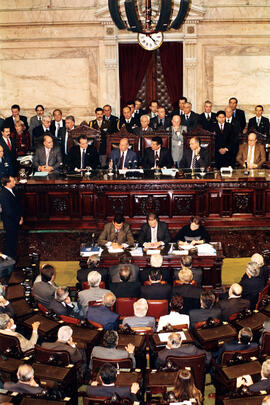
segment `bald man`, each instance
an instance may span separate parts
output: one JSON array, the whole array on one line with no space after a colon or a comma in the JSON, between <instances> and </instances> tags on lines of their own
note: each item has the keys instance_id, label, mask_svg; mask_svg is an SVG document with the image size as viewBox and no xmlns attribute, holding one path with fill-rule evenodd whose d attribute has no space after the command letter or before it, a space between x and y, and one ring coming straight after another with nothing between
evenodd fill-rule
<instances>
[{"instance_id":1,"label":"bald man","mask_svg":"<svg viewBox=\"0 0 270 405\"><path fill-rule=\"evenodd\" d=\"M129 148L129 143L128 138L122 138L120 141L119 147L118 149L114 149L110 154L109 159L109 165L113 167L113 168L117 167L118 169L131 168L135 168L135 163L138 162L137 154Z\"/></svg>"},{"instance_id":2,"label":"bald man","mask_svg":"<svg viewBox=\"0 0 270 405\"><path fill-rule=\"evenodd\" d=\"M245 162L247 162L247 164L248 168L253 169L261 168L261 166L265 163L266 159L266 157L264 145L257 143L257 136L255 133L251 132L248 136L248 144L244 144L240 145L238 154L237 155L236 159L238 163L239 163L241 167L245 167Z\"/></svg>"},{"instance_id":3,"label":"bald man","mask_svg":"<svg viewBox=\"0 0 270 405\"><path fill-rule=\"evenodd\" d=\"M229 290L229 295L228 299L221 300L219 303L220 308L222 312L222 320L224 321L228 321L228 319L232 314L241 312L245 309L249 309L250 305L250 301L241 297L242 293L242 286L239 284L235 283L233 284L232 284Z\"/></svg>"}]
</instances>

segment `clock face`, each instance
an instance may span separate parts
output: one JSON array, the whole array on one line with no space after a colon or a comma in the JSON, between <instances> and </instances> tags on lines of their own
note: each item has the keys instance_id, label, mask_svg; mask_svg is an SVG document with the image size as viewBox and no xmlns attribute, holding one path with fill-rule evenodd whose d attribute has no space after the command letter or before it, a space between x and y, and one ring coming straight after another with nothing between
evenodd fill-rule
<instances>
[{"instance_id":1,"label":"clock face","mask_svg":"<svg viewBox=\"0 0 270 405\"><path fill-rule=\"evenodd\" d=\"M138 33L138 42L141 47L142 47L146 50L151 51L156 49L160 47L163 42L163 34L162 32L158 32L156 33L148 34Z\"/></svg>"}]
</instances>

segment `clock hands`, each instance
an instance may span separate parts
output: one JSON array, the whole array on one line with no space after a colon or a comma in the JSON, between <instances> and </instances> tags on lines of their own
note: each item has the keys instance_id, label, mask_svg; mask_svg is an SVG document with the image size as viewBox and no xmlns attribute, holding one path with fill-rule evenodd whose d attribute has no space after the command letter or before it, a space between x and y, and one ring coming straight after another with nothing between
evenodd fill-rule
<instances>
[{"instance_id":1,"label":"clock hands","mask_svg":"<svg viewBox=\"0 0 270 405\"><path fill-rule=\"evenodd\" d=\"M157 42L157 41L153 39L151 35L149 35L149 36L154 43L155 45Z\"/></svg>"}]
</instances>

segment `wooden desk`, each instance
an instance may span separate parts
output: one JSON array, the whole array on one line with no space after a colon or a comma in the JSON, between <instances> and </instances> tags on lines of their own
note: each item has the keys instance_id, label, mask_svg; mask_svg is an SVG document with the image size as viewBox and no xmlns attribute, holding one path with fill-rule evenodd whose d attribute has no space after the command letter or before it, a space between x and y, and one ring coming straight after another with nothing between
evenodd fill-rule
<instances>
[{"instance_id":1,"label":"wooden desk","mask_svg":"<svg viewBox=\"0 0 270 405\"><path fill-rule=\"evenodd\" d=\"M174 384L177 373L177 371L173 371L167 372L164 371L160 372L154 372L146 373L146 388L147 396L151 398L151 394L164 393L166 392L168 387L174 387Z\"/></svg>"},{"instance_id":2,"label":"wooden desk","mask_svg":"<svg viewBox=\"0 0 270 405\"><path fill-rule=\"evenodd\" d=\"M268 316L260 312L255 312L257 313L254 313L250 316L244 319L234 321L235 326L239 328L240 329L245 327L249 327L253 330L251 331L256 331L262 328L264 322L270 319Z\"/></svg>"},{"instance_id":3,"label":"wooden desk","mask_svg":"<svg viewBox=\"0 0 270 405\"><path fill-rule=\"evenodd\" d=\"M90 346L94 346L97 342L101 334L100 331L96 330L92 330L88 328L78 326L74 325L70 325L73 331L73 335L72 336L74 341L84 343Z\"/></svg>"},{"instance_id":4,"label":"wooden desk","mask_svg":"<svg viewBox=\"0 0 270 405\"><path fill-rule=\"evenodd\" d=\"M38 330L38 334L43 337L45 337L49 335L56 334L57 329L62 325L57 322L39 314L36 314L31 317L25 320L23 323L26 327L32 330L32 324L37 321L41 323Z\"/></svg>"},{"instance_id":5,"label":"wooden desk","mask_svg":"<svg viewBox=\"0 0 270 405\"><path fill-rule=\"evenodd\" d=\"M70 401L53 401L42 399L38 399L32 398L26 397L28 398L24 398L20 403L20 405L63 405L70 404Z\"/></svg>"},{"instance_id":6,"label":"wooden desk","mask_svg":"<svg viewBox=\"0 0 270 405\"><path fill-rule=\"evenodd\" d=\"M134 345L136 350L138 350L142 349L143 346L145 341L145 335L138 335L140 334L133 335L129 335L119 334L119 338L118 345L117 347L122 349L130 343Z\"/></svg>"},{"instance_id":7,"label":"wooden desk","mask_svg":"<svg viewBox=\"0 0 270 405\"><path fill-rule=\"evenodd\" d=\"M117 375L116 386L129 386L133 385L131 384L138 381L139 385L142 379L142 374L139 372L122 372L122 371Z\"/></svg>"},{"instance_id":8,"label":"wooden desk","mask_svg":"<svg viewBox=\"0 0 270 405\"><path fill-rule=\"evenodd\" d=\"M237 336L237 331L234 327L229 324L225 324L227 325L222 325L212 328L202 329L204 328L198 329L193 331L194 333L205 350L213 350L218 348L219 342L224 341L229 341L233 339L233 338Z\"/></svg>"},{"instance_id":9,"label":"wooden desk","mask_svg":"<svg viewBox=\"0 0 270 405\"><path fill-rule=\"evenodd\" d=\"M158 333L156 333L152 335L150 339L151 339L152 347L154 351L159 351L163 349L166 345L167 342L161 342ZM182 344L187 344L194 343L194 339L190 332L187 330L185 330L181 331L185 334L186 340L183 340ZM175 332L177 332L176 330Z\"/></svg>"},{"instance_id":10,"label":"wooden desk","mask_svg":"<svg viewBox=\"0 0 270 405\"><path fill-rule=\"evenodd\" d=\"M230 399L224 399L223 401L223 405L261 405L263 400L264 396L253 396L251 397L238 398Z\"/></svg>"}]
</instances>

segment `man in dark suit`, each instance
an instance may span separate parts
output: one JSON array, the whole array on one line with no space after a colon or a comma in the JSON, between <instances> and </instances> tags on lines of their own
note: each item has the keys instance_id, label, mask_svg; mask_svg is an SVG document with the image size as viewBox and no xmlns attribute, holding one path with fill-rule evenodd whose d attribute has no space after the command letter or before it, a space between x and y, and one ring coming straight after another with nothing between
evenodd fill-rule
<instances>
[{"instance_id":1,"label":"man in dark suit","mask_svg":"<svg viewBox=\"0 0 270 405\"><path fill-rule=\"evenodd\" d=\"M175 115L179 115L181 119L184 118L184 105L187 101L187 98L183 96L178 100L178 108L177 108L172 112L171 117L171 118Z\"/></svg>"},{"instance_id":2,"label":"man in dark suit","mask_svg":"<svg viewBox=\"0 0 270 405\"><path fill-rule=\"evenodd\" d=\"M1 132L0 141L0 145L3 149L4 155L11 163L12 167L12 171L15 175L16 167L16 143L14 139L10 137L10 129L4 125L4 126Z\"/></svg>"},{"instance_id":3,"label":"man in dark suit","mask_svg":"<svg viewBox=\"0 0 270 405\"><path fill-rule=\"evenodd\" d=\"M138 127L137 119L132 117L132 112L130 106L126 105L122 110L122 114L117 124L117 129L119 130L123 127L125 127L127 131L127 132L132 133L135 128Z\"/></svg>"},{"instance_id":4,"label":"man in dark suit","mask_svg":"<svg viewBox=\"0 0 270 405\"><path fill-rule=\"evenodd\" d=\"M189 168L194 170L198 169L202 167L206 168L208 164L208 161L207 152L206 148L201 148L201 143L200 138L196 137L194 137L189 140L190 149L184 150L183 157L179 165L180 168Z\"/></svg>"},{"instance_id":5,"label":"man in dark suit","mask_svg":"<svg viewBox=\"0 0 270 405\"><path fill-rule=\"evenodd\" d=\"M254 310L256 306L260 292L262 291L265 285L264 280L260 273L260 267L258 263L254 262L249 262L246 268L246 271L239 283L243 289L242 293L242 297L249 300L251 309Z\"/></svg>"},{"instance_id":6,"label":"man in dark suit","mask_svg":"<svg viewBox=\"0 0 270 405\"><path fill-rule=\"evenodd\" d=\"M152 127L154 131L160 131L158 130L165 131L171 126L171 120L169 116L166 116L166 112L165 107L159 106L157 110L157 116L153 118L150 119L150 127Z\"/></svg>"},{"instance_id":7,"label":"man in dark suit","mask_svg":"<svg viewBox=\"0 0 270 405\"><path fill-rule=\"evenodd\" d=\"M182 119L181 120L181 124L184 126L186 126L188 131L191 130L193 130L196 126L197 128L199 118L197 114L190 109L192 109L192 105L190 102L186 102L184 105L184 115Z\"/></svg>"},{"instance_id":8,"label":"man in dark suit","mask_svg":"<svg viewBox=\"0 0 270 405\"><path fill-rule=\"evenodd\" d=\"M15 174L14 168L9 157L4 155L4 151L2 146L0 146L0 180L4 177L14 176Z\"/></svg>"},{"instance_id":9,"label":"man in dark suit","mask_svg":"<svg viewBox=\"0 0 270 405\"><path fill-rule=\"evenodd\" d=\"M198 124L201 125L202 128L208 131L213 132L213 124L217 123L216 122L216 115L213 111L212 113L212 102L208 100L204 102L204 111L203 113L199 115Z\"/></svg>"},{"instance_id":10,"label":"man in dark suit","mask_svg":"<svg viewBox=\"0 0 270 405\"><path fill-rule=\"evenodd\" d=\"M2 219L4 227L6 233L5 238L5 254L11 257L16 260L16 255L19 225L22 225L23 221L21 206L19 199L14 192L14 188L16 184L14 177L3 177L1 182L3 187L0 193L0 202L2 209Z\"/></svg>"},{"instance_id":11,"label":"man in dark suit","mask_svg":"<svg viewBox=\"0 0 270 405\"><path fill-rule=\"evenodd\" d=\"M233 111L233 117L239 122L241 131L242 133L246 126L246 122L245 113L242 109L237 109L238 102L237 98L233 97L232 96L229 100L229 107L231 107Z\"/></svg>"},{"instance_id":12,"label":"man in dark suit","mask_svg":"<svg viewBox=\"0 0 270 405\"><path fill-rule=\"evenodd\" d=\"M11 106L11 111L12 115L10 117L6 118L4 122L3 127L10 128L10 131L13 132L15 131L15 121L17 121L21 120L24 124L27 131L29 127L28 125L27 118L27 117L20 115L19 116L20 110L20 106L15 104Z\"/></svg>"},{"instance_id":13,"label":"man in dark suit","mask_svg":"<svg viewBox=\"0 0 270 405\"><path fill-rule=\"evenodd\" d=\"M219 306L221 310L222 314L222 320L227 322L229 318L232 314L241 312L245 309L249 309L250 307L250 301L241 297L242 291L242 286L236 283L232 284L229 290L229 295L228 299L224 299L219 301Z\"/></svg>"},{"instance_id":14,"label":"man in dark suit","mask_svg":"<svg viewBox=\"0 0 270 405\"><path fill-rule=\"evenodd\" d=\"M109 309L115 304L116 298L114 294L108 291L103 297L103 305L97 306L89 306L87 313L87 320L95 322L101 324L105 330L110 330L112 329L117 330L118 328L119 314L114 313Z\"/></svg>"},{"instance_id":15,"label":"man in dark suit","mask_svg":"<svg viewBox=\"0 0 270 405\"><path fill-rule=\"evenodd\" d=\"M105 167L106 163L106 153L107 143L106 138L108 133L111 133L110 130L111 121L109 120L104 119L103 114L103 109L99 107L95 109L95 111L96 119L92 120L89 124L90 128L92 128L100 131L101 139L100 138L99 153L99 157L100 163L102 167Z\"/></svg>"},{"instance_id":16,"label":"man in dark suit","mask_svg":"<svg viewBox=\"0 0 270 405\"><path fill-rule=\"evenodd\" d=\"M109 289L114 293L117 298L120 297L139 297L140 295L140 290L141 284L137 281L130 281L130 278L132 275L131 267L127 264L122 264L119 270L119 275L120 281L118 282L113 282L109 284Z\"/></svg>"},{"instance_id":17,"label":"man in dark suit","mask_svg":"<svg viewBox=\"0 0 270 405\"><path fill-rule=\"evenodd\" d=\"M162 274L161 269L157 268L152 268L149 273L149 279L150 285L141 287L141 297L152 300L170 300L171 296L171 286L167 284L162 284Z\"/></svg>"},{"instance_id":18,"label":"man in dark suit","mask_svg":"<svg viewBox=\"0 0 270 405\"><path fill-rule=\"evenodd\" d=\"M59 327L57 336L58 338L56 342L46 342L42 343L42 347L46 349L52 350L65 351L69 353L71 362L73 364L77 362L82 360L82 355L78 348L76 347L76 343L74 342L72 337L73 331L71 327L66 325L66 326Z\"/></svg>"},{"instance_id":19,"label":"man in dark suit","mask_svg":"<svg viewBox=\"0 0 270 405\"><path fill-rule=\"evenodd\" d=\"M136 395L140 388L138 383L134 383L130 386L122 386L120 387L115 385L117 377L117 371L115 367L108 363L104 363L106 364L102 365L99 371L99 376L97 381L92 381L90 385L87 386L86 391L88 396L99 397L106 397L111 398L115 394L119 395L121 398L125 398L129 399L134 403L138 400Z\"/></svg>"},{"instance_id":20,"label":"man in dark suit","mask_svg":"<svg viewBox=\"0 0 270 405\"><path fill-rule=\"evenodd\" d=\"M139 235L138 240L139 244L143 245L148 248L152 247L156 248L165 243L169 243L171 239L168 229L168 225L165 222L159 221L157 214L153 213L148 213L147 218L147 223L142 225Z\"/></svg>"},{"instance_id":21,"label":"man in dark suit","mask_svg":"<svg viewBox=\"0 0 270 405\"><path fill-rule=\"evenodd\" d=\"M117 283L121 281L120 276L120 271L122 267L122 265L127 265L130 269L131 273L128 282L131 282L138 281L139 277L139 272L140 270L138 266L132 263L132 257L130 253L131 252L125 251L120 256L118 265L114 265L109 268L108 274L111 283Z\"/></svg>"},{"instance_id":22,"label":"man in dark suit","mask_svg":"<svg viewBox=\"0 0 270 405\"><path fill-rule=\"evenodd\" d=\"M140 120L141 116L147 114L147 111L142 108L142 99L138 98L135 98L134 102L135 104L135 106L133 114L134 118L136 118L138 123L140 123Z\"/></svg>"},{"instance_id":23,"label":"man in dark suit","mask_svg":"<svg viewBox=\"0 0 270 405\"><path fill-rule=\"evenodd\" d=\"M215 143L215 164L218 169L232 165L234 151L233 150L233 129L231 124L225 122L226 116L225 111L217 111L217 124L213 127L216 134Z\"/></svg>"},{"instance_id":24,"label":"man in dark suit","mask_svg":"<svg viewBox=\"0 0 270 405\"><path fill-rule=\"evenodd\" d=\"M133 132L135 135L140 136L146 135L153 132L153 130L149 125L150 121L150 117L147 115L145 114L140 116L140 126L134 129Z\"/></svg>"},{"instance_id":25,"label":"man in dark suit","mask_svg":"<svg viewBox=\"0 0 270 405\"><path fill-rule=\"evenodd\" d=\"M44 390L38 385L34 379L34 370L31 365L27 364L23 364L18 367L17 376L18 380L17 383L11 382L12 381L5 382L4 386L4 390L5 389L9 391L16 392L24 394L33 394L31 395L41 394Z\"/></svg>"},{"instance_id":26,"label":"man in dark suit","mask_svg":"<svg viewBox=\"0 0 270 405\"><path fill-rule=\"evenodd\" d=\"M269 134L269 119L265 117L262 116L264 110L262 105L257 105L255 108L255 117L250 118L249 121L248 126L248 130L255 130L261 133L266 135L268 138Z\"/></svg>"},{"instance_id":27,"label":"man in dark suit","mask_svg":"<svg viewBox=\"0 0 270 405\"><path fill-rule=\"evenodd\" d=\"M33 286L33 294L34 298L44 306L49 309L50 304L54 298L55 294L56 288L53 283L55 278L55 271L54 267L48 264L47 264L42 267L41 272L41 281L35 282Z\"/></svg>"},{"instance_id":28,"label":"man in dark suit","mask_svg":"<svg viewBox=\"0 0 270 405\"><path fill-rule=\"evenodd\" d=\"M150 169L154 167L160 167L160 168L164 167L171 168L173 165L173 161L170 150L166 148L162 147L162 138L157 136L152 138L151 147L145 149L143 158L142 163L143 168L146 169Z\"/></svg>"},{"instance_id":29,"label":"man in dark suit","mask_svg":"<svg viewBox=\"0 0 270 405\"><path fill-rule=\"evenodd\" d=\"M63 161L63 163L67 163L68 158L68 154L73 146L74 142L72 137L70 133L75 127L75 120L74 116L70 116L72 115L66 117L65 122L65 126L59 129L58 135L58 139L57 140L61 150Z\"/></svg>"},{"instance_id":30,"label":"man in dark suit","mask_svg":"<svg viewBox=\"0 0 270 405\"><path fill-rule=\"evenodd\" d=\"M239 148L239 138L241 131L240 124L238 120L233 116L233 111L231 107L227 106L225 109L226 118L225 122L231 125L233 130L232 145L232 157L233 155L232 162L234 168L236 158Z\"/></svg>"},{"instance_id":31,"label":"man in dark suit","mask_svg":"<svg viewBox=\"0 0 270 405\"><path fill-rule=\"evenodd\" d=\"M109 122L108 133L111 134L117 132L117 125L118 117L113 115L112 114L112 109L110 105L108 104L107 104L103 106L103 119L104 119Z\"/></svg>"},{"instance_id":32,"label":"man in dark suit","mask_svg":"<svg viewBox=\"0 0 270 405\"><path fill-rule=\"evenodd\" d=\"M53 119L50 126L50 131L53 136L57 139L60 128L64 128L65 126L65 121L62 117L62 111L58 108L53 111Z\"/></svg>"},{"instance_id":33,"label":"man in dark suit","mask_svg":"<svg viewBox=\"0 0 270 405\"><path fill-rule=\"evenodd\" d=\"M42 121L42 117L44 113L44 109L43 105L40 104L35 107L36 115L35 115L30 118L30 121L29 132L32 137L32 132L34 128L41 125Z\"/></svg>"},{"instance_id":34,"label":"man in dark suit","mask_svg":"<svg viewBox=\"0 0 270 405\"><path fill-rule=\"evenodd\" d=\"M261 380L256 383L252 384L253 385L248 386L248 389L253 392L259 393L261 391L270 391L270 359L267 359L267 360L263 362L261 372Z\"/></svg>"},{"instance_id":35,"label":"man in dark suit","mask_svg":"<svg viewBox=\"0 0 270 405\"><path fill-rule=\"evenodd\" d=\"M40 146L36 149L33 161L33 166L36 171L45 172L49 173L53 171L58 169L62 163L62 157L61 152L59 146L54 146L52 136L48 135L44 136L43 146Z\"/></svg>"},{"instance_id":36,"label":"man in dark suit","mask_svg":"<svg viewBox=\"0 0 270 405\"><path fill-rule=\"evenodd\" d=\"M150 260L150 265L146 267L142 270L140 270L139 275L140 283L141 281L142 284L149 280L149 276L150 272L154 267L154 269L159 268L161 271L162 276L162 280L168 282L166 283L172 284L172 276L171 269L163 266L163 256L160 254L152 254Z\"/></svg>"},{"instance_id":37,"label":"man in dark suit","mask_svg":"<svg viewBox=\"0 0 270 405\"><path fill-rule=\"evenodd\" d=\"M50 132L51 119L51 115L49 114L43 114L42 119L41 125L38 126L33 129L32 134L32 146L34 150L39 146L42 145L44 139L44 135L52 135Z\"/></svg>"},{"instance_id":38,"label":"man in dark suit","mask_svg":"<svg viewBox=\"0 0 270 405\"><path fill-rule=\"evenodd\" d=\"M88 143L88 139L86 135L81 135L78 139L79 144L72 147L68 155L68 164L69 170L74 171L80 172L81 171L85 171L85 167L91 167L92 169L96 169L99 163L99 157L96 149L94 145Z\"/></svg>"},{"instance_id":39,"label":"man in dark suit","mask_svg":"<svg viewBox=\"0 0 270 405\"><path fill-rule=\"evenodd\" d=\"M69 316L76 318L80 318L79 319L83 317L83 311L80 311L80 307L79 309L76 303L71 302L71 300L69 296L69 292L67 287L58 287L55 291L55 295L53 299L52 299L48 308L49 310L53 311L56 315L60 315Z\"/></svg>"},{"instance_id":40,"label":"man in dark suit","mask_svg":"<svg viewBox=\"0 0 270 405\"><path fill-rule=\"evenodd\" d=\"M182 284L173 287L172 296L177 295L183 297L183 313L188 314L193 309L200 309L200 298L203 291L202 289L192 284L193 279L193 275L191 269L184 268L178 272L178 277Z\"/></svg>"},{"instance_id":41,"label":"man in dark suit","mask_svg":"<svg viewBox=\"0 0 270 405\"><path fill-rule=\"evenodd\" d=\"M128 168L135 168L136 162L138 162L138 158L136 153L130 149L129 148L129 143L128 138L122 138L119 144L119 148L112 150L112 151L109 156L109 166L115 168L121 169Z\"/></svg>"},{"instance_id":42,"label":"man in dark suit","mask_svg":"<svg viewBox=\"0 0 270 405\"><path fill-rule=\"evenodd\" d=\"M215 306L215 296L212 292L206 291L208 292L202 292L200 300L201 304L201 308L199 309L195 309L191 310L189 314L191 327L195 327L194 326L197 322L201 322L206 321L210 318L217 319L221 319L221 311L219 307Z\"/></svg>"},{"instance_id":43,"label":"man in dark suit","mask_svg":"<svg viewBox=\"0 0 270 405\"><path fill-rule=\"evenodd\" d=\"M186 344L182 345L182 339L180 333L171 333L168 338L166 348L158 352L158 356L156 360L155 366L157 369L161 367L165 366L167 357L170 356L184 357L197 355L204 354L206 355L205 361L206 365L209 365L211 360L211 353L204 350L198 349L195 345L191 344Z\"/></svg>"}]
</instances>

